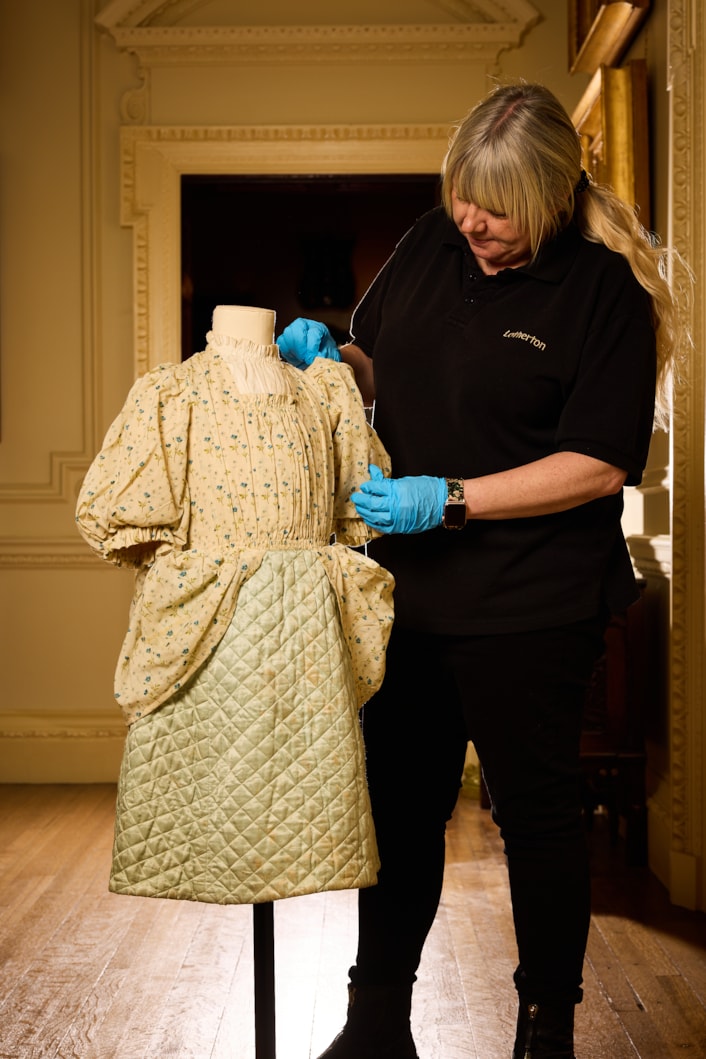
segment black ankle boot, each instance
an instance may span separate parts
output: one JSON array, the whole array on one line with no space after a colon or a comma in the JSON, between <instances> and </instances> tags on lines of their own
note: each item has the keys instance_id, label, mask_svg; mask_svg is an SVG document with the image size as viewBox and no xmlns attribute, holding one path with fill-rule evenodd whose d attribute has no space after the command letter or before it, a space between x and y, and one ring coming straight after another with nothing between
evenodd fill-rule
<instances>
[{"instance_id":1,"label":"black ankle boot","mask_svg":"<svg viewBox=\"0 0 706 1059\"><path fill-rule=\"evenodd\" d=\"M574 1004L565 1004L557 1007L535 1004L520 999L515 1046L512 1059L575 1059L573 1047L574 1015Z\"/></svg>"},{"instance_id":2,"label":"black ankle boot","mask_svg":"<svg viewBox=\"0 0 706 1059\"><path fill-rule=\"evenodd\" d=\"M350 984L348 988L349 1000L347 1020L343 1029L325 1051L320 1055L318 1059L418 1059L410 1028L411 986L358 986Z\"/></svg>"}]
</instances>

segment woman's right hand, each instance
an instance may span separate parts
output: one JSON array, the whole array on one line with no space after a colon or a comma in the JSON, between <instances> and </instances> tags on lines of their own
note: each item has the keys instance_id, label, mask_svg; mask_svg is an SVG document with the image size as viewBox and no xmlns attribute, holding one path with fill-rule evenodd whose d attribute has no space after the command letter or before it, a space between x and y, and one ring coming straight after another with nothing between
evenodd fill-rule
<instances>
[{"instance_id":1,"label":"woman's right hand","mask_svg":"<svg viewBox=\"0 0 706 1059\"><path fill-rule=\"evenodd\" d=\"M297 368L306 369L316 357L322 357L336 361L341 361L341 356L335 341L325 325L317 321L302 318L298 318L288 325L276 341L283 359Z\"/></svg>"},{"instance_id":2,"label":"woman's right hand","mask_svg":"<svg viewBox=\"0 0 706 1059\"><path fill-rule=\"evenodd\" d=\"M369 465L370 479L361 483L359 491L352 494L351 499L358 514L368 526L382 533L395 533L416 534L442 525L445 504L448 497L448 487L445 478L426 476L407 476L399 478L385 478L380 468L375 465Z\"/></svg>"}]
</instances>

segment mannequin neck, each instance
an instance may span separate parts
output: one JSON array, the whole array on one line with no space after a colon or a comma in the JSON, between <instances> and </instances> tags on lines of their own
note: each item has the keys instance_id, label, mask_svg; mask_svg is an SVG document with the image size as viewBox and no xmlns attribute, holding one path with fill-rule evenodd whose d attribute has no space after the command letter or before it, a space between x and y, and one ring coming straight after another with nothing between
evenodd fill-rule
<instances>
[{"instance_id":1,"label":"mannequin neck","mask_svg":"<svg viewBox=\"0 0 706 1059\"><path fill-rule=\"evenodd\" d=\"M248 306L217 306L213 313L212 327L214 334L224 336L236 340L244 339L262 345L272 345L274 341L275 312L272 310Z\"/></svg>"}]
</instances>

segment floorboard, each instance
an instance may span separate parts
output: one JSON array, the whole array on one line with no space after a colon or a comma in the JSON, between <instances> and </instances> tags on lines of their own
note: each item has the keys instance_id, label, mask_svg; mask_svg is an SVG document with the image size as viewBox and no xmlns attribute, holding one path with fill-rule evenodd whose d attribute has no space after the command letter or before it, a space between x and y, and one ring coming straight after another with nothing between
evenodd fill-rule
<instances>
[{"instance_id":1,"label":"floorboard","mask_svg":"<svg viewBox=\"0 0 706 1059\"><path fill-rule=\"evenodd\" d=\"M253 983L252 908L119 897L107 892L115 792L111 785L6 786L0 786L0 1059L255 1059ZM647 869L627 867L622 846L610 846L607 824L598 817L591 833L594 903L585 973L585 1002L577 1009L577 1056L581 1059L702 1059L706 1054L706 916L671 906L663 889ZM507 877L500 841L488 812L464 793L448 831L447 866L441 906L426 947L415 990L412 1019L420 1059L510 1059L516 1007L511 983L515 956ZM303 1059L320 1055L345 1019L347 970L355 954L356 900L353 892L316 894L275 904L277 1059Z\"/></svg>"}]
</instances>

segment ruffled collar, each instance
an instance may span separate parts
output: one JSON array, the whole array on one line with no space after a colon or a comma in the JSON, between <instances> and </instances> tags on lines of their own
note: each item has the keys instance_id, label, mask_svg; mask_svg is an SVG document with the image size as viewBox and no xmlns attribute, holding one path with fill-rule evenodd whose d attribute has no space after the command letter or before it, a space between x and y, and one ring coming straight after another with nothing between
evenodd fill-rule
<instances>
[{"instance_id":1,"label":"ruffled collar","mask_svg":"<svg viewBox=\"0 0 706 1059\"><path fill-rule=\"evenodd\" d=\"M228 335L219 334L213 331L209 331L206 336L207 348L222 354L236 353L241 357L256 359L268 359L279 360L279 347L275 344L263 345L248 339L238 338Z\"/></svg>"},{"instance_id":2,"label":"ruffled collar","mask_svg":"<svg viewBox=\"0 0 706 1059\"><path fill-rule=\"evenodd\" d=\"M263 345L247 339L236 339L230 336L217 334L212 331L207 334L207 351L219 357L230 373L239 394L288 394L292 392L293 382L289 365L280 357L279 348L276 344Z\"/></svg>"}]
</instances>

